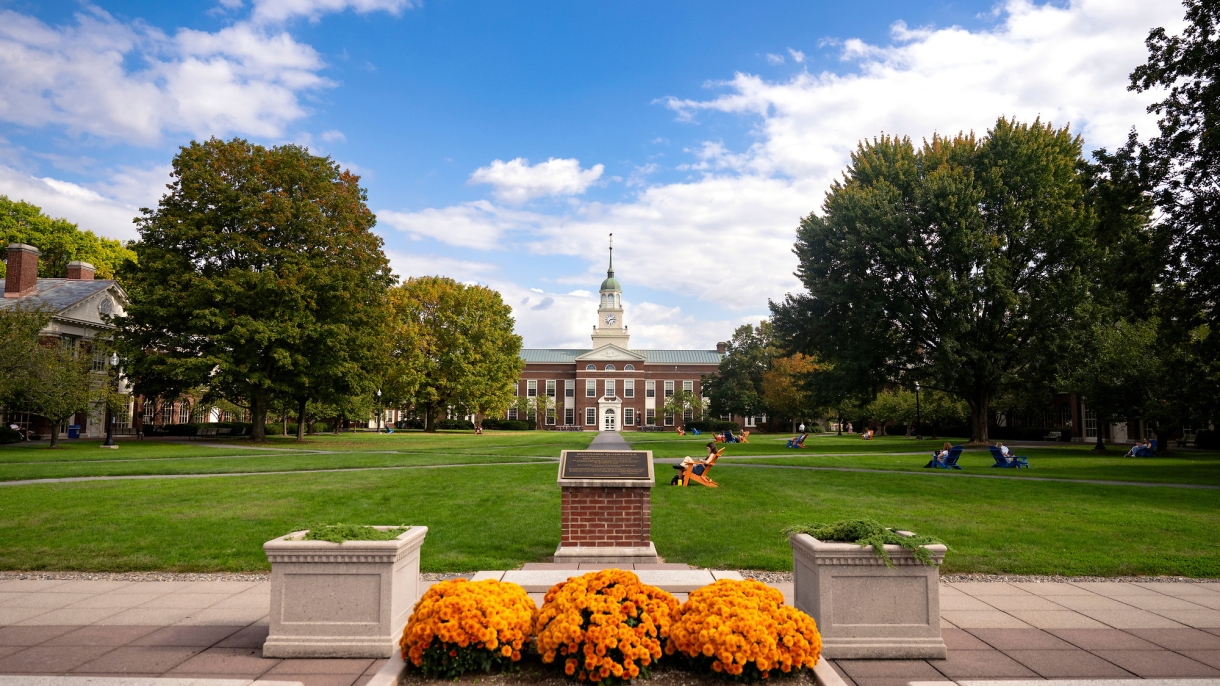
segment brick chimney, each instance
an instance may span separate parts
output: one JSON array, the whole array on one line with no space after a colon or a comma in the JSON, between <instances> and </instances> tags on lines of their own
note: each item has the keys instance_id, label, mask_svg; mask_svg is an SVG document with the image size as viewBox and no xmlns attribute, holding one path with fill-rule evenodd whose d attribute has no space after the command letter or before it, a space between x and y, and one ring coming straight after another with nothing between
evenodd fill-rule
<instances>
[{"instance_id":1,"label":"brick chimney","mask_svg":"<svg viewBox=\"0 0 1220 686\"><path fill-rule=\"evenodd\" d=\"M726 354L728 345L727 342L718 342L716 345L717 352L722 354Z\"/></svg>"},{"instance_id":2,"label":"brick chimney","mask_svg":"<svg viewBox=\"0 0 1220 686\"><path fill-rule=\"evenodd\" d=\"M67 279L72 280L94 280L95 268L91 263L80 261L73 261L68 264L67 271Z\"/></svg>"},{"instance_id":3,"label":"brick chimney","mask_svg":"<svg viewBox=\"0 0 1220 686\"><path fill-rule=\"evenodd\" d=\"M36 288L38 265L40 251L32 246L18 243L8 244L7 251L5 289L4 298L19 298L34 292Z\"/></svg>"}]
</instances>

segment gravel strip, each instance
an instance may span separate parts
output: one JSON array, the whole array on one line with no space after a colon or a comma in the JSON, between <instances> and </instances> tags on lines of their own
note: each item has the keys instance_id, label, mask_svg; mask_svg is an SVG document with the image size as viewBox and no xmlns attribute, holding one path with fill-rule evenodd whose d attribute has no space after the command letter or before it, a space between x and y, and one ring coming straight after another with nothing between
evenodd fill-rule
<instances>
[{"instance_id":1,"label":"gravel strip","mask_svg":"<svg viewBox=\"0 0 1220 686\"><path fill-rule=\"evenodd\" d=\"M1085 582L1109 582L1132 583L1155 582L1186 583L1220 583L1220 579L1208 578L1195 578L1175 576L1117 576L1113 577L1093 576L1024 575L964 574L945 574L940 577L941 582L949 583L964 582L1070 583Z\"/></svg>"}]
</instances>

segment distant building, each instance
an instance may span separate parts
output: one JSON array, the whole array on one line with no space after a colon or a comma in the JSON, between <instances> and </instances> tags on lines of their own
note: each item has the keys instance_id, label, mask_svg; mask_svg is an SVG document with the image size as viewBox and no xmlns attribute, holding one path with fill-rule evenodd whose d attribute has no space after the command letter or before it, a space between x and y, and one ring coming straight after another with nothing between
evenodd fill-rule
<instances>
[{"instance_id":1,"label":"distant building","mask_svg":"<svg viewBox=\"0 0 1220 686\"><path fill-rule=\"evenodd\" d=\"M622 287L613 274L612 251L607 277L601 284L597 322L591 334L592 348L524 349L520 353L526 364L516 389L516 395L529 398L542 396L554 399L554 409L547 412L544 422L545 428L614 431L673 427L693 418L690 410L685 417L664 413L665 400L676 392L685 390L703 398L702 377L715 374L726 349L722 343L713 350L659 350L631 349L622 301ZM507 419L527 419L520 410L508 410Z\"/></svg>"},{"instance_id":2,"label":"distant building","mask_svg":"<svg viewBox=\"0 0 1220 686\"><path fill-rule=\"evenodd\" d=\"M7 246L6 265L6 278L0 280L4 295L0 303L0 309L43 309L51 313L51 320L40 333L44 343L52 343L77 350L82 354L92 354L92 340L109 336L114 328L104 318L122 315L128 302L127 295L116 281L94 279L95 267L87 262L75 261L68 264L66 278L37 278L40 250L32 246L14 243ZM6 427L12 424L45 436L53 429L45 418L16 410L0 410ZM104 434L104 411L100 407L86 413L79 413L71 420L55 429L66 436L66 425L73 424L81 425L82 435L96 437ZM117 426L124 429L130 426L131 417L130 408L125 417L116 417ZM100 372L108 361L98 358L94 367Z\"/></svg>"}]
</instances>

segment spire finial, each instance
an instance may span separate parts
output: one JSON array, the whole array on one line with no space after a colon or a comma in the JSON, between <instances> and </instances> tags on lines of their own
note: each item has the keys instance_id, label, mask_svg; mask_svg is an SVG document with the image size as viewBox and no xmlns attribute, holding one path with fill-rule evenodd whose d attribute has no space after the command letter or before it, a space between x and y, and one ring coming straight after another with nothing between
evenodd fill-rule
<instances>
[{"instance_id":1,"label":"spire finial","mask_svg":"<svg viewBox=\"0 0 1220 686\"><path fill-rule=\"evenodd\" d=\"M613 269L613 233L609 233L609 256L610 254L608 273L607 271L609 277L613 277L614 274Z\"/></svg>"}]
</instances>

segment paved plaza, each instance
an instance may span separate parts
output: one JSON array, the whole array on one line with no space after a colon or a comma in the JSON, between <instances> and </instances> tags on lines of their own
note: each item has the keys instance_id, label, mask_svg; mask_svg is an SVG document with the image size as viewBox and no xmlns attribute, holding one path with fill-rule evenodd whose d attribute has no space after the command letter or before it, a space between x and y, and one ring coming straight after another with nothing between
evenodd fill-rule
<instances>
[{"instance_id":1,"label":"paved plaza","mask_svg":"<svg viewBox=\"0 0 1220 686\"><path fill-rule=\"evenodd\" d=\"M941 616L949 655L947 660L839 660L834 666L847 683L857 686L902 686L911 681L1002 679L1137 678L1220 678L1220 583L1135 583L1113 582L1038 583L970 582L941 584ZM0 580L0 675L32 674L149 677L160 676L297 681L309 686L363 686L385 661L368 659L267 659L260 656L268 625L269 583L257 581L144 581ZM664 569L638 569L640 576L681 574L677 565ZM550 568L480 574L528 577L528 571L554 573ZM792 584L775 584L791 602ZM712 577L722 573L689 570Z\"/></svg>"}]
</instances>

